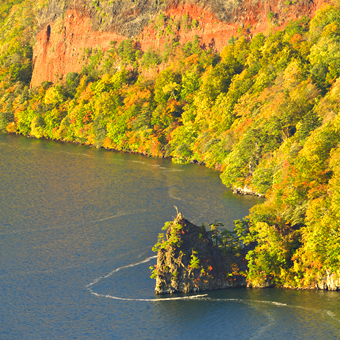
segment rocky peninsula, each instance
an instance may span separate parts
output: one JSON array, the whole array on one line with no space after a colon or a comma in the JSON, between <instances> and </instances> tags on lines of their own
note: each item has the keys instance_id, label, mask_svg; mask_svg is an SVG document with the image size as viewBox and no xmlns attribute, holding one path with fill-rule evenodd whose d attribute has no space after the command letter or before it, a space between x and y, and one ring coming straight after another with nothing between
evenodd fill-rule
<instances>
[{"instance_id":1,"label":"rocky peninsula","mask_svg":"<svg viewBox=\"0 0 340 340\"><path fill-rule=\"evenodd\" d=\"M233 232L222 228L220 223L211 224L208 231L205 226L197 227L182 216L179 212L173 222L167 222L163 228L166 232L165 239L163 233L159 234L158 241L153 249L157 254L157 265L149 267L152 272L151 278L156 279L155 294L187 293L210 290L242 287L263 288L276 287L290 289L312 289L336 291L340 290L340 279L335 273L327 272L319 275L318 279L305 286L298 287L287 283L277 283L269 278L260 283L251 281L247 276L248 272L248 262L246 258L247 253L257 247L255 242L244 245L240 237L246 232L244 228L235 228Z\"/></svg>"}]
</instances>

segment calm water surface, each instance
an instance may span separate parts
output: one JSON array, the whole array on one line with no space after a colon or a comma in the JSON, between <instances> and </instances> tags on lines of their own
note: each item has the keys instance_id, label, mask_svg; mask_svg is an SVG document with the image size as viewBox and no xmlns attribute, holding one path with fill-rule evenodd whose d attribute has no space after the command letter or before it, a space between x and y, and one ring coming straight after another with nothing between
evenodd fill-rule
<instances>
[{"instance_id":1,"label":"calm water surface","mask_svg":"<svg viewBox=\"0 0 340 340\"><path fill-rule=\"evenodd\" d=\"M334 292L237 289L196 294L159 297L154 296L154 281L149 278L149 266L155 263L151 249L164 223L175 216L175 204L191 222L199 224L220 221L231 227L233 220L247 215L250 207L262 201L258 198L233 196L221 183L217 173L201 166L172 164L169 160L152 159L134 155L116 153L79 146L31 139L9 135L0 135L0 339L308 339L340 339L340 293Z\"/></svg>"}]
</instances>

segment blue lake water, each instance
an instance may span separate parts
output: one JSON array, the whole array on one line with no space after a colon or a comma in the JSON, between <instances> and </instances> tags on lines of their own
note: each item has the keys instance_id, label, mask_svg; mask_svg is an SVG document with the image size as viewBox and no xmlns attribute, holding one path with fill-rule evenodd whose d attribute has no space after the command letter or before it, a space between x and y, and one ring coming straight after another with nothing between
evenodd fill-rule
<instances>
[{"instance_id":1,"label":"blue lake water","mask_svg":"<svg viewBox=\"0 0 340 340\"><path fill-rule=\"evenodd\" d=\"M239 289L208 292L186 295L154 296L154 280L150 279L149 266L156 263L151 249L165 221L171 220L176 215L175 206L192 222L198 224L220 221L231 227L233 221L247 215L250 207L262 201L258 198L236 196L222 185L217 172L198 165L177 165L168 160L155 159L134 155L117 153L81 146L0 134L0 339L245 339L340 339L340 292Z\"/></svg>"}]
</instances>

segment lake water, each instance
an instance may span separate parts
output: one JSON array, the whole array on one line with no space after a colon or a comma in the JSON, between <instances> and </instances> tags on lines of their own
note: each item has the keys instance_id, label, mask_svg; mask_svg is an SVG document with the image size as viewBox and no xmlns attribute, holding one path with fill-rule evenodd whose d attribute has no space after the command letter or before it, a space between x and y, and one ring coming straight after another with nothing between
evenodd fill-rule
<instances>
[{"instance_id":1,"label":"lake water","mask_svg":"<svg viewBox=\"0 0 340 340\"><path fill-rule=\"evenodd\" d=\"M259 198L235 196L222 185L217 172L199 165L177 165L168 160L146 158L142 156L116 153L82 146L31 139L18 136L0 134L0 339L225 339L340 339L340 296L339 292L238 289L169 296L154 296L155 281L150 278L149 266L156 263L151 249L164 223L176 215L175 206L191 221L198 224L220 221L231 227L233 220L247 215L250 207L260 202Z\"/></svg>"}]
</instances>

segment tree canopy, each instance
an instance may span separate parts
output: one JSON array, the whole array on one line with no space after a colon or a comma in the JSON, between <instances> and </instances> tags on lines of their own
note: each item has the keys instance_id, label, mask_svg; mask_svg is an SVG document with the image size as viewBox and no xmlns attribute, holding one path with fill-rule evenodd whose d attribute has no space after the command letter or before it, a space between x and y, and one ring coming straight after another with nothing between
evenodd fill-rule
<instances>
[{"instance_id":1,"label":"tree canopy","mask_svg":"<svg viewBox=\"0 0 340 340\"><path fill-rule=\"evenodd\" d=\"M307 286L325 272L340 273L340 169L340 8L332 5L324 5L311 20L305 18L289 23L284 30L274 31L266 36L260 32L251 39L241 31L219 54L201 47L198 37L182 46L170 35L168 43L158 50L140 51L136 40L130 39L122 42L117 46L113 41L109 50L84 51L84 66L82 72L66 74L65 80L54 84L46 82L37 87L30 88L36 10L45 5L44 1L18 0L2 2L0 22L0 130L40 138L80 143L111 149L141 153L156 157L171 157L176 162L198 162L221 170L221 179L225 185L237 188L246 188L267 198L264 203L254 207L246 224L247 232L243 242L256 241L256 248L248 254L249 268L248 278L259 283L269 280L278 284L298 287ZM156 23L161 35L166 33L166 23L171 21L163 14Z\"/></svg>"}]
</instances>

